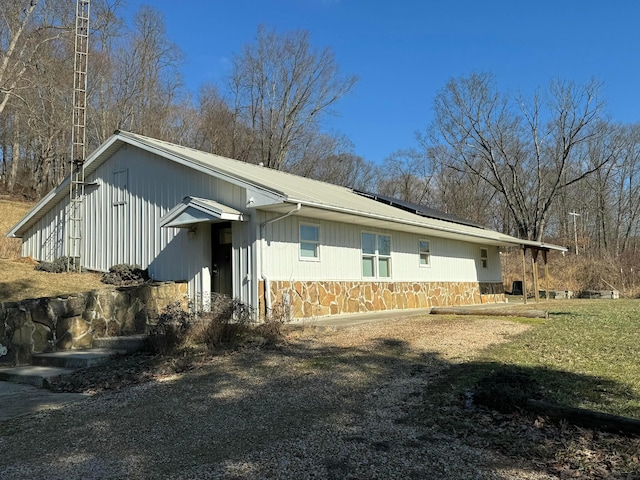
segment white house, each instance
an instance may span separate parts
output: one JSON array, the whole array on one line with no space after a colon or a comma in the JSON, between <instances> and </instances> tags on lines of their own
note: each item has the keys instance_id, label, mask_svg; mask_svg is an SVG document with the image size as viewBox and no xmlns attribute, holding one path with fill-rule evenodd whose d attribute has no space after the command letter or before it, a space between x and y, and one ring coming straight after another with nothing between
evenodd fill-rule
<instances>
[{"instance_id":1,"label":"white house","mask_svg":"<svg viewBox=\"0 0 640 480\"><path fill-rule=\"evenodd\" d=\"M85 164L86 183L81 226L81 262L84 269L106 272L113 264L140 264L156 280L187 281L190 298L206 308L212 292L227 294L257 309L260 313L281 307L295 318L368 311L491 302L504 300L499 253L499 247L517 246L545 250L564 248L522 240L431 211L426 211L379 196L359 193L350 189L249 164L127 132L117 131L88 158ZM46 196L7 234L23 239L22 255L46 262L68 254L69 178Z\"/></svg>"}]
</instances>

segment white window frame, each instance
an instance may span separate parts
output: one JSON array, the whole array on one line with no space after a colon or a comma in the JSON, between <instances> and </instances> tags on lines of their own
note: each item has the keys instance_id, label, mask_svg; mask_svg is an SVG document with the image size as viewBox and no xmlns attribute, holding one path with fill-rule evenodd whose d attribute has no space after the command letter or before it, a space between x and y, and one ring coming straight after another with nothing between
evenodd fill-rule
<instances>
[{"instance_id":1,"label":"white window frame","mask_svg":"<svg viewBox=\"0 0 640 480\"><path fill-rule=\"evenodd\" d=\"M420 268L427 268L431 267L431 257L430 244L430 240L424 238L418 239L418 259ZM426 255L426 263L422 263L423 255ZM423 242L427 244L426 251L422 247Z\"/></svg>"},{"instance_id":2,"label":"white window frame","mask_svg":"<svg viewBox=\"0 0 640 480\"><path fill-rule=\"evenodd\" d=\"M321 259L321 230L320 225L304 222L300 222L298 230L299 235L298 242L298 246L299 260L304 261L319 262ZM317 241L305 240L302 239L302 227L311 227L317 229L318 237ZM313 257L303 256L302 253L302 243L313 244L317 247L316 248L317 256Z\"/></svg>"},{"instance_id":3,"label":"white window frame","mask_svg":"<svg viewBox=\"0 0 640 480\"><path fill-rule=\"evenodd\" d=\"M368 231L361 231L361 275L363 279L372 279L391 280L393 275L392 260L392 237L390 234L386 234ZM375 239L375 246L374 253L365 253L363 247L363 235L373 235ZM379 237L385 237L389 238L389 255L381 255L379 249ZM364 271L363 258L373 258L373 276L365 276ZM388 259L388 264L389 276L380 276L379 267L379 263L380 259Z\"/></svg>"},{"instance_id":4,"label":"white window frame","mask_svg":"<svg viewBox=\"0 0 640 480\"><path fill-rule=\"evenodd\" d=\"M121 169L113 172L112 176L113 180L112 189L112 199L113 197L112 206L124 205L127 203L128 181L128 169Z\"/></svg>"},{"instance_id":5,"label":"white window frame","mask_svg":"<svg viewBox=\"0 0 640 480\"><path fill-rule=\"evenodd\" d=\"M482 268L487 269L488 267L488 248L481 248L480 251L480 263Z\"/></svg>"}]
</instances>

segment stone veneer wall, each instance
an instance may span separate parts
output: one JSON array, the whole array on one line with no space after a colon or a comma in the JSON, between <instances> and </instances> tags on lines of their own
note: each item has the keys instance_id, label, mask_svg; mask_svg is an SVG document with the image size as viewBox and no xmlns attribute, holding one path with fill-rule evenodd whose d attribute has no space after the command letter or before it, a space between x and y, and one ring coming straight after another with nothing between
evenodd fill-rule
<instances>
[{"instance_id":1,"label":"stone veneer wall","mask_svg":"<svg viewBox=\"0 0 640 480\"><path fill-rule=\"evenodd\" d=\"M30 363L32 354L58 350L87 348L91 347L94 338L145 333L148 326L167 305L179 301L185 309L187 305L187 283L159 282L130 287L110 288L55 297L24 300L19 302L0 302L0 365L17 365Z\"/></svg>"},{"instance_id":2,"label":"stone veneer wall","mask_svg":"<svg viewBox=\"0 0 640 480\"><path fill-rule=\"evenodd\" d=\"M400 309L427 308L435 306L453 306L505 302L503 282L489 283L465 282L358 282L335 281L309 282L271 281L270 287L272 311L282 311L287 318L299 318ZM260 311L263 315L265 310L264 293L264 283L260 281Z\"/></svg>"}]
</instances>

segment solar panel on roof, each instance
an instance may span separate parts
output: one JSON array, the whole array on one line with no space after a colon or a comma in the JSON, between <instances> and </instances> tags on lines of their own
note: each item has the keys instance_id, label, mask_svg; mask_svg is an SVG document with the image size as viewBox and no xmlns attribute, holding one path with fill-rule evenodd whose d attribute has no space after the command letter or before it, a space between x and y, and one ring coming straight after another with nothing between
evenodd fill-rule
<instances>
[{"instance_id":1,"label":"solar panel on roof","mask_svg":"<svg viewBox=\"0 0 640 480\"><path fill-rule=\"evenodd\" d=\"M377 201L421 216L468 226L485 229L485 227L481 225L465 219L428 207L381 194L368 192L354 189L354 193L370 198Z\"/></svg>"}]
</instances>

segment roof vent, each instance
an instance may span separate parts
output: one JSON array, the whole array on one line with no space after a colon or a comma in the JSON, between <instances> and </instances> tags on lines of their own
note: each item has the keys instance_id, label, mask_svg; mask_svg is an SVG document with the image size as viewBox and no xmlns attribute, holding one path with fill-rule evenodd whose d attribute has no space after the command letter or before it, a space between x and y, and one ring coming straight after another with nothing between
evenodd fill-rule
<instances>
[{"instance_id":1,"label":"roof vent","mask_svg":"<svg viewBox=\"0 0 640 480\"><path fill-rule=\"evenodd\" d=\"M264 167L264 164L265 163L261 162L258 164L260 167Z\"/></svg>"}]
</instances>

